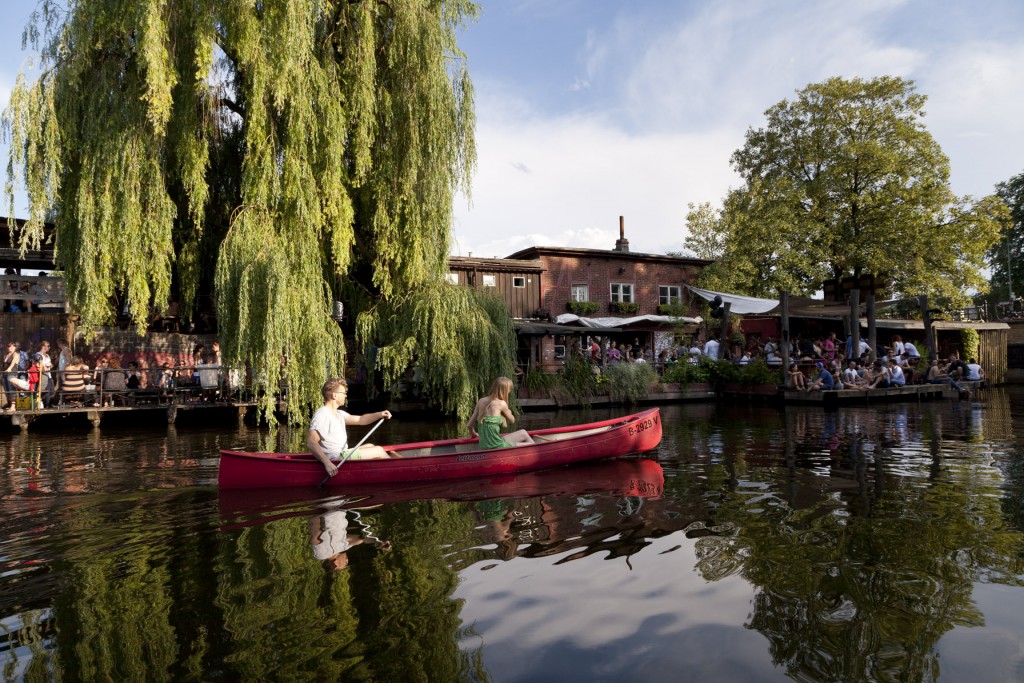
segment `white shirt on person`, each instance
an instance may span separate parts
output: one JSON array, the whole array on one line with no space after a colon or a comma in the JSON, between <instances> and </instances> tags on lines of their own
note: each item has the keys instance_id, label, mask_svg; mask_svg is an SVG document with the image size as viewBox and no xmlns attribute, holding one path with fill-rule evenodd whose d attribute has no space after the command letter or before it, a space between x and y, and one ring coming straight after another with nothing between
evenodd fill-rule
<instances>
[{"instance_id":1,"label":"white shirt on person","mask_svg":"<svg viewBox=\"0 0 1024 683\"><path fill-rule=\"evenodd\" d=\"M314 413L311 422L310 431L315 430L320 434L323 451L329 457L339 457L341 452L347 449L347 431L345 421L349 414L342 410L333 410L327 406L323 406Z\"/></svg>"},{"instance_id":2,"label":"white shirt on person","mask_svg":"<svg viewBox=\"0 0 1024 683\"><path fill-rule=\"evenodd\" d=\"M919 352L912 342L905 342L904 345L905 352L909 358L919 358L921 357Z\"/></svg>"},{"instance_id":3,"label":"white shirt on person","mask_svg":"<svg viewBox=\"0 0 1024 683\"><path fill-rule=\"evenodd\" d=\"M709 358L714 359L718 359L719 355L719 341L712 339L704 343L704 355Z\"/></svg>"},{"instance_id":4,"label":"white shirt on person","mask_svg":"<svg viewBox=\"0 0 1024 683\"><path fill-rule=\"evenodd\" d=\"M967 381L980 381L981 377L980 373L982 369L980 365L976 363L970 363L966 365L968 370L966 378Z\"/></svg>"}]
</instances>

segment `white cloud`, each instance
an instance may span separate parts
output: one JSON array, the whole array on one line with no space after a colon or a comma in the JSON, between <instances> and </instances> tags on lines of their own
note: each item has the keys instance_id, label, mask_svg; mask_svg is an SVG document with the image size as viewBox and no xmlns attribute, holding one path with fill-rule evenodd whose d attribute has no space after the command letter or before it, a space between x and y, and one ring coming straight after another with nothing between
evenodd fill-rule
<instances>
[{"instance_id":1,"label":"white cloud","mask_svg":"<svg viewBox=\"0 0 1024 683\"><path fill-rule=\"evenodd\" d=\"M630 135L597 118L567 117L560 119L522 118L519 122L481 123L478 130L479 166L473 189L473 207L467 207L464 200L456 202L456 253L500 257L532 245L612 248L618 236L618 216L625 216L626 236L633 251L658 253L681 249L687 202L719 199L737 180L728 165L729 154L743 139L737 132L715 131L700 135ZM529 167L529 174L520 171L518 165Z\"/></svg>"},{"instance_id":2,"label":"white cloud","mask_svg":"<svg viewBox=\"0 0 1024 683\"><path fill-rule=\"evenodd\" d=\"M762 126L765 109L810 84L833 76L869 78L886 74L913 79L928 98L926 125L951 158L953 189L957 194L988 194L996 183L1024 170L1024 116L1024 48L1014 31L991 31L990 21L1020 22L1013 5L993 6L986 17L948 3L871 1L806 3L744 0L683 7L672 3L632 8L605 24L588 27L580 47L567 46L585 68L587 88L578 90L580 100L522 102L515 81L501 82L494 76L478 79L479 169L474 184L474 207L457 204L455 230L462 253L502 256L530 245L612 248L617 235L619 214L626 216L626 231L632 250L657 253L681 248L687 202L720 202L729 188L740 183L728 164L748 128ZM558 105L578 107L576 111L557 110Z\"/></svg>"}]
</instances>

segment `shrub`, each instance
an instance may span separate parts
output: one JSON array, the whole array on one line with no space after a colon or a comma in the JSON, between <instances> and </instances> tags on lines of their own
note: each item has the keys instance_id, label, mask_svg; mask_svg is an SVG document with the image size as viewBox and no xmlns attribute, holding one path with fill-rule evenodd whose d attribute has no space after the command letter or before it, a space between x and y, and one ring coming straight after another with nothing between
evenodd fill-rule
<instances>
[{"instance_id":1,"label":"shrub","mask_svg":"<svg viewBox=\"0 0 1024 683\"><path fill-rule=\"evenodd\" d=\"M739 366L738 378L740 383L747 385L774 384L782 384L782 374L780 368L771 368L765 364L763 360L759 359L745 366Z\"/></svg>"},{"instance_id":2,"label":"shrub","mask_svg":"<svg viewBox=\"0 0 1024 683\"><path fill-rule=\"evenodd\" d=\"M980 346L980 337L978 332L972 328L965 328L960 330L961 341L963 348L963 353L962 360L966 361L972 358L980 362L979 354Z\"/></svg>"},{"instance_id":3,"label":"shrub","mask_svg":"<svg viewBox=\"0 0 1024 683\"><path fill-rule=\"evenodd\" d=\"M572 313L579 316L590 316L598 312L599 308L599 304L595 302L585 301L569 301L567 304L567 310Z\"/></svg>"},{"instance_id":4,"label":"shrub","mask_svg":"<svg viewBox=\"0 0 1024 683\"><path fill-rule=\"evenodd\" d=\"M657 374L652 366L646 363L638 364L629 364L623 363L609 366L605 370L605 375L609 389L609 397L612 401L633 404L649 395L649 386L658 380Z\"/></svg>"},{"instance_id":5,"label":"shrub","mask_svg":"<svg viewBox=\"0 0 1024 683\"><path fill-rule=\"evenodd\" d=\"M706 366L702 364L692 364L685 360L681 360L675 364L668 367L665 371L662 377L662 383L677 383L682 384L701 383L705 383L709 381L709 374Z\"/></svg>"},{"instance_id":6,"label":"shrub","mask_svg":"<svg viewBox=\"0 0 1024 683\"><path fill-rule=\"evenodd\" d=\"M609 305L609 311L613 313L626 314L636 314L639 310L639 304L634 302L611 302Z\"/></svg>"},{"instance_id":7,"label":"shrub","mask_svg":"<svg viewBox=\"0 0 1024 683\"><path fill-rule=\"evenodd\" d=\"M543 372L538 369L529 369L525 374L524 385L527 390L532 392L546 390L550 390L558 381L555 375Z\"/></svg>"},{"instance_id":8,"label":"shrub","mask_svg":"<svg viewBox=\"0 0 1024 683\"><path fill-rule=\"evenodd\" d=\"M739 378L740 367L728 360L724 359L714 360L702 358L700 363L706 366L710 382L714 384L716 388L721 388L724 384L739 383Z\"/></svg>"},{"instance_id":9,"label":"shrub","mask_svg":"<svg viewBox=\"0 0 1024 683\"><path fill-rule=\"evenodd\" d=\"M564 398L577 402L585 406L590 404L590 400L596 392L597 386L597 377L594 373L593 365L583 357L576 356L568 360L557 377L558 381L553 391L564 394Z\"/></svg>"}]
</instances>

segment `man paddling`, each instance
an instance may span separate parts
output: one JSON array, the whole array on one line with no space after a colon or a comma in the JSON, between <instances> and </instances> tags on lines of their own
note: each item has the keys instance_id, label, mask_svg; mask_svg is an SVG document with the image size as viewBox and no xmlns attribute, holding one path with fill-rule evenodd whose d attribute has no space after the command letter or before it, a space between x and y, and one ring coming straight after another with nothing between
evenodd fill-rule
<instances>
[{"instance_id":1,"label":"man paddling","mask_svg":"<svg viewBox=\"0 0 1024 683\"><path fill-rule=\"evenodd\" d=\"M333 477L338 471L338 465L331 459L340 459L348 449L347 426L365 426L382 419L389 419L393 416L388 410L362 415L352 415L340 409L347 401L347 381L342 378L329 378L322 387L324 405L314 413L307 437L307 446L313 454L323 465L329 477ZM347 457L354 460L388 458L399 456L390 454L383 447L363 443Z\"/></svg>"}]
</instances>

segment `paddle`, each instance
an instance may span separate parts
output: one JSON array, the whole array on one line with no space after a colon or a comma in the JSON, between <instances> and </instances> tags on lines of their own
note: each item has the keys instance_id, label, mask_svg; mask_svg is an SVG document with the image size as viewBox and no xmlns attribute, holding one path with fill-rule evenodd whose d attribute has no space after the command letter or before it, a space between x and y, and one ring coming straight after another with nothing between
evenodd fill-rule
<instances>
[{"instance_id":1,"label":"paddle","mask_svg":"<svg viewBox=\"0 0 1024 683\"><path fill-rule=\"evenodd\" d=\"M364 436L357 444L356 446L348 450L337 466L339 469L345 463L352 453L356 451L379 426L383 422L385 418L381 418ZM329 474L319 483L319 488L321 488L334 476Z\"/></svg>"}]
</instances>

